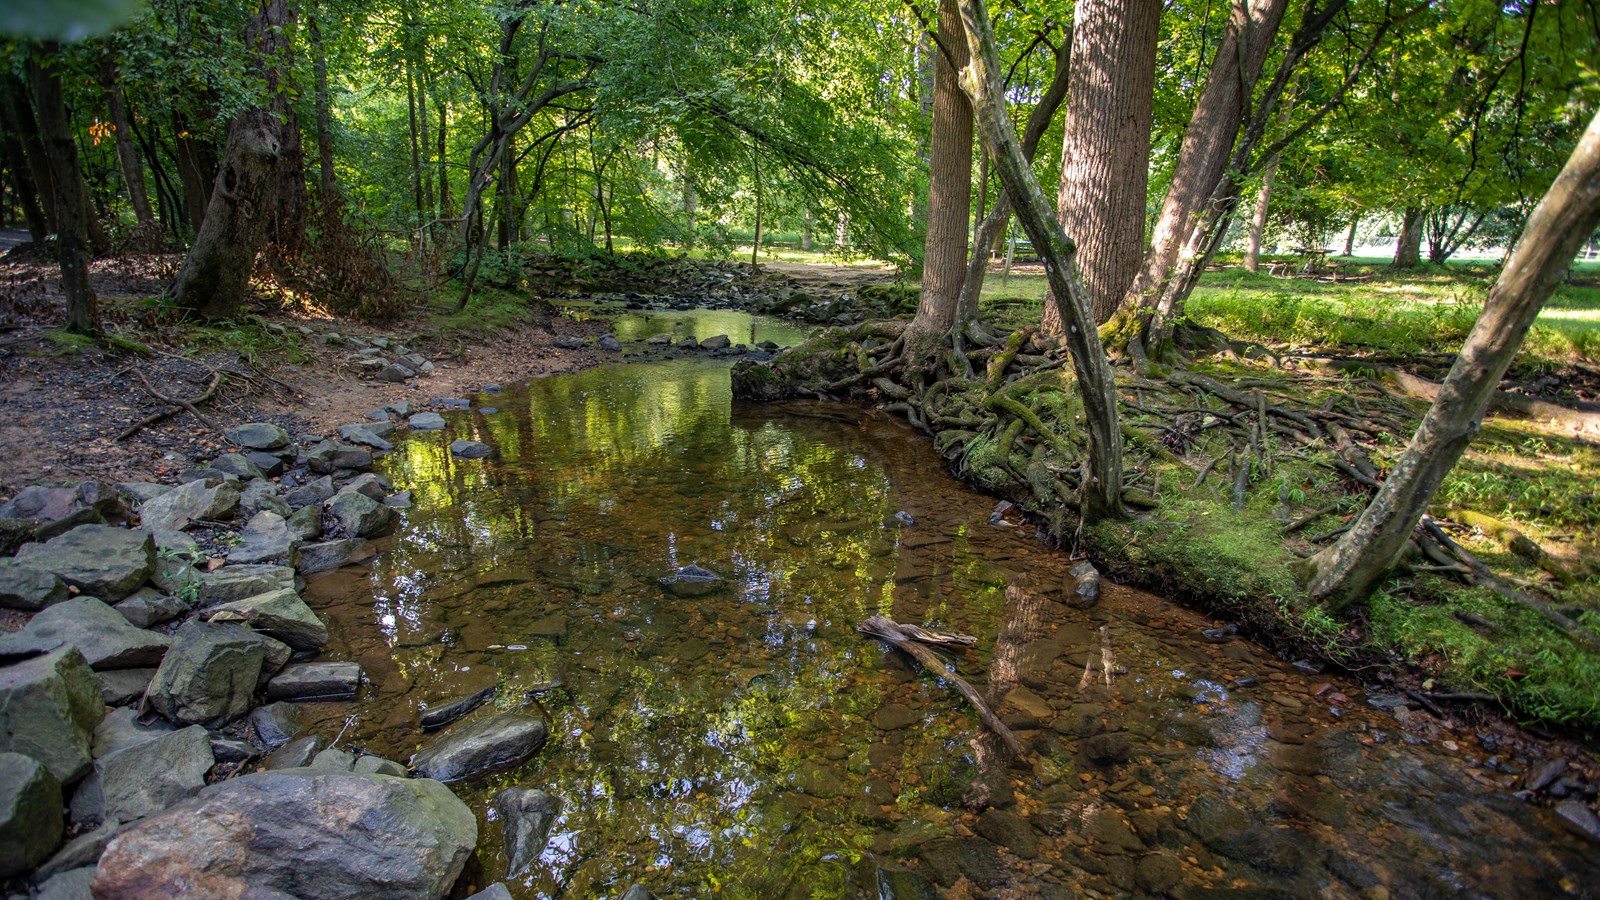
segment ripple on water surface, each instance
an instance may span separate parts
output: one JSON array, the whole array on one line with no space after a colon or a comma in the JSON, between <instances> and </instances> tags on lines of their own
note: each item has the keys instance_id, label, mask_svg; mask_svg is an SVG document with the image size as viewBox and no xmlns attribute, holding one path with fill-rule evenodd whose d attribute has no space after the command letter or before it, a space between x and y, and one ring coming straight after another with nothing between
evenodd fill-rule
<instances>
[{"instance_id":1,"label":"ripple on water surface","mask_svg":"<svg viewBox=\"0 0 1600 900\"><path fill-rule=\"evenodd\" d=\"M989 896L1155 893L1306 896L1555 895L1593 891L1600 873L1590 852L1533 809L1486 789L1468 771L1474 745L1452 755L1363 705L1360 685L1303 674L1242 639L1215 645L1197 637L1209 623L1158 598L1113 587L1096 610L1063 605L1066 560L1025 529L990 526L992 501L951 481L928 441L899 422L869 410L819 403L752 405L731 402L726 367L691 360L600 368L505 390L493 415L450 413L450 428L405 440L383 466L417 503L371 567L314 578L307 592L335 630L334 652L360 660L372 681L356 705L320 704L308 710L348 743L403 760L430 739L417 728L419 712L498 683L498 696L471 718L516 709L550 716L552 740L530 763L458 790L481 816L484 879L500 879L507 863L488 799L512 784L549 790L564 807L538 864L509 883L517 896L615 896L638 880L660 895L765 897L914 895L964 882ZM980 637L978 647L952 659L1039 754L1033 767L1006 769L975 718L947 686L854 631L872 613ZM666 593L656 579L691 563L726 577L725 590L692 599ZM1114 683L1080 679L1105 627L1115 656ZM448 442L461 437L490 443L493 460L454 460ZM962 804L986 796L993 808L977 817ZM1333 691L1351 698L1341 710L1322 699Z\"/></svg>"}]
</instances>

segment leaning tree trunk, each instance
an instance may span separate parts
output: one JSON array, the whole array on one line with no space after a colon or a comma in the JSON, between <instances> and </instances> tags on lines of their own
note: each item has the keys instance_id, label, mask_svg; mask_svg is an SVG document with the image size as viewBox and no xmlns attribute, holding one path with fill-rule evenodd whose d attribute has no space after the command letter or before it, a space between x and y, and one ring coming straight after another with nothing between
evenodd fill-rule
<instances>
[{"instance_id":1,"label":"leaning tree trunk","mask_svg":"<svg viewBox=\"0 0 1600 900\"><path fill-rule=\"evenodd\" d=\"M61 273L61 286L65 296L68 329L92 335L100 330L97 298L90 285L87 263L89 256L87 218L90 208L86 197L75 143L63 96L58 47L52 42L28 57L27 68L39 114L40 136L44 143L57 216L57 251Z\"/></svg>"},{"instance_id":2,"label":"leaning tree trunk","mask_svg":"<svg viewBox=\"0 0 1600 900\"><path fill-rule=\"evenodd\" d=\"M264 0L264 5L247 26L247 43L252 52L251 69L266 81L273 95L266 107L253 107L240 112L230 124L224 159L204 215L204 221L169 293L178 307L208 320L233 318L243 309L255 258L267 236L268 220L275 210L277 195L276 169L281 149L280 122L287 103L277 68L287 53L287 25L291 16L284 0Z\"/></svg>"},{"instance_id":3,"label":"leaning tree trunk","mask_svg":"<svg viewBox=\"0 0 1600 900\"><path fill-rule=\"evenodd\" d=\"M1438 488L1475 435L1489 401L1543 304L1561 281L1577 251L1600 224L1600 116L1595 115L1569 161L1530 217L1523 237L1490 292L1483 311L1411 441L1377 494L1347 533L1310 561L1309 596L1335 610L1365 599L1389 572Z\"/></svg>"},{"instance_id":4,"label":"leaning tree trunk","mask_svg":"<svg viewBox=\"0 0 1600 900\"><path fill-rule=\"evenodd\" d=\"M1405 209L1403 215L1395 253L1392 264L1393 268L1408 269L1420 266L1420 252L1423 235L1424 211L1421 207L1412 206Z\"/></svg>"},{"instance_id":5,"label":"leaning tree trunk","mask_svg":"<svg viewBox=\"0 0 1600 900\"><path fill-rule=\"evenodd\" d=\"M1057 210L1063 228L1078 244L1078 270L1097 323L1110 320L1142 262L1157 45L1162 4L1159 0L1080 0L1075 16L1070 81L1064 124L1062 163ZM1054 335L1063 331L1056 304L1047 300L1040 330Z\"/></svg>"},{"instance_id":6,"label":"leaning tree trunk","mask_svg":"<svg viewBox=\"0 0 1600 900\"><path fill-rule=\"evenodd\" d=\"M1067 327L1065 335L1084 406L1089 468L1083 481L1082 516L1085 523L1122 515L1122 448L1113 374L1096 329L1088 299L1077 280L1074 268L1075 247L1060 226L1038 184L1019 143L1006 108L995 40L984 0L959 0L961 21L971 53L962 73L962 85L970 97L986 144L1017 213L1017 218L1043 257L1048 280Z\"/></svg>"},{"instance_id":7,"label":"leaning tree trunk","mask_svg":"<svg viewBox=\"0 0 1600 900\"><path fill-rule=\"evenodd\" d=\"M1267 222L1274 181L1280 158L1275 154L1263 166L1261 183L1258 189L1255 207L1253 211L1247 246L1243 261L1244 268L1253 274L1259 271L1260 254Z\"/></svg>"},{"instance_id":8,"label":"leaning tree trunk","mask_svg":"<svg viewBox=\"0 0 1600 900\"><path fill-rule=\"evenodd\" d=\"M142 162L135 147L129 115L113 58L108 47L102 58L101 79L114 132L115 145L126 188L140 230L152 234L157 230L155 215L148 197Z\"/></svg>"},{"instance_id":9,"label":"leaning tree trunk","mask_svg":"<svg viewBox=\"0 0 1600 900\"><path fill-rule=\"evenodd\" d=\"M958 72L969 61L956 0L940 0L937 47L934 52L935 83L929 156L930 166L923 276L920 303L910 328L919 333L946 332L957 325L961 287L966 273L972 178L973 115L971 103L962 92Z\"/></svg>"}]
</instances>

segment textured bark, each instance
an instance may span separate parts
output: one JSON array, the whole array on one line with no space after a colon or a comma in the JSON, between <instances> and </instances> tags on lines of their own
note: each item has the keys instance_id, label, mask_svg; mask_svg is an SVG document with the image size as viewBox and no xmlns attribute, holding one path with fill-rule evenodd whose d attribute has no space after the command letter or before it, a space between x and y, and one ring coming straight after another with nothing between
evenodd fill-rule
<instances>
[{"instance_id":1,"label":"textured bark","mask_svg":"<svg viewBox=\"0 0 1600 900\"><path fill-rule=\"evenodd\" d=\"M93 335L99 331L98 301L90 285L87 264L89 256L87 220L89 209L78 160L78 154L64 100L56 46L52 43L28 57L27 68L39 114L40 137L44 143L57 216L57 250L69 330Z\"/></svg>"},{"instance_id":2,"label":"textured bark","mask_svg":"<svg viewBox=\"0 0 1600 900\"><path fill-rule=\"evenodd\" d=\"M959 0L961 21L971 53L962 73L962 85L971 97L978 122L1000 178L1013 202L1018 220L1043 258L1047 277L1066 326L1065 337L1083 402L1089 466L1083 482L1081 516L1086 523L1126 514L1122 505L1122 445L1113 374L1093 321L1091 307L1074 274L1075 246L1063 231L1032 172L1012 126L998 72L998 55L987 9L983 0Z\"/></svg>"},{"instance_id":3,"label":"textured bark","mask_svg":"<svg viewBox=\"0 0 1600 900\"><path fill-rule=\"evenodd\" d=\"M33 173L22 144L18 137L20 132L10 115L8 98L0 95L0 138L3 142L6 173L10 180L28 230L33 241L42 242L49 233L49 224L41 204L42 185Z\"/></svg>"},{"instance_id":4,"label":"textured bark","mask_svg":"<svg viewBox=\"0 0 1600 900\"><path fill-rule=\"evenodd\" d=\"M1523 236L1491 290L1485 307L1416 433L1381 488L1350 530L1312 560L1308 595L1335 610L1364 599L1383 581L1439 487L1475 435L1489 402L1543 304L1565 276L1575 254L1600 223L1600 118L1598 114L1590 123L1571 158L1531 216Z\"/></svg>"},{"instance_id":5,"label":"textured bark","mask_svg":"<svg viewBox=\"0 0 1600 900\"><path fill-rule=\"evenodd\" d=\"M1404 269L1415 268L1420 265L1420 252L1423 234L1424 210L1420 207L1408 207L1403 214L1392 267Z\"/></svg>"},{"instance_id":6,"label":"textured bark","mask_svg":"<svg viewBox=\"0 0 1600 900\"><path fill-rule=\"evenodd\" d=\"M1342 256L1351 257L1353 254L1354 244L1357 230L1361 217L1361 213L1357 210L1351 217L1345 239Z\"/></svg>"},{"instance_id":7,"label":"textured bark","mask_svg":"<svg viewBox=\"0 0 1600 900\"><path fill-rule=\"evenodd\" d=\"M268 225L278 197L277 166L282 151L280 125L287 102L277 68L287 58L287 24L291 15L284 0L266 0L247 27L247 45L250 49L252 73L274 88L267 105L244 109L231 121L224 157L203 222L169 293L177 306L208 320L233 318L243 309L255 258L268 236Z\"/></svg>"},{"instance_id":8,"label":"textured bark","mask_svg":"<svg viewBox=\"0 0 1600 900\"><path fill-rule=\"evenodd\" d=\"M175 124L175 130L178 135L175 142L178 172L183 191L184 207L189 226L197 235L203 225L216 181L218 167L213 146L190 133L181 117Z\"/></svg>"},{"instance_id":9,"label":"textured bark","mask_svg":"<svg viewBox=\"0 0 1600 900\"><path fill-rule=\"evenodd\" d=\"M331 108L326 57L320 27L316 15L308 19L307 34L312 53L314 89L315 127L319 169L318 185L323 208L329 208L335 196L337 180L333 162L333 148L331 132Z\"/></svg>"},{"instance_id":10,"label":"textured bark","mask_svg":"<svg viewBox=\"0 0 1600 900\"><path fill-rule=\"evenodd\" d=\"M452 207L447 167L447 145L448 119L447 104L441 100L437 107L439 126L437 136L437 171L439 198L438 216L447 218L451 215Z\"/></svg>"},{"instance_id":11,"label":"textured bark","mask_svg":"<svg viewBox=\"0 0 1600 900\"><path fill-rule=\"evenodd\" d=\"M40 204L46 224L46 233L55 234L58 228L56 196L49 156L42 141L40 125L35 118L27 86L20 78L0 72L0 105L4 110L4 126L8 134L15 135L21 146L22 152L36 185Z\"/></svg>"},{"instance_id":12,"label":"textured bark","mask_svg":"<svg viewBox=\"0 0 1600 900\"><path fill-rule=\"evenodd\" d=\"M115 145L125 184L139 228L144 229L155 229L155 214L149 201L142 163L134 143L131 122L117 74L115 62L108 49L102 59L101 77L109 114L114 130Z\"/></svg>"},{"instance_id":13,"label":"textured bark","mask_svg":"<svg viewBox=\"0 0 1600 900\"><path fill-rule=\"evenodd\" d=\"M934 66L934 94L929 156L928 224L924 252L924 265L919 306L910 328L919 332L947 331L957 325L960 294L967 267L968 221L971 204L973 125L972 105L960 87L958 71L968 63L968 53L956 0L941 0Z\"/></svg>"},{"instance_id":14,"label":"textured bark","mask_svg":"<svg viewBox=\"0 0 1600 900\"><path fill-rule=\"evenodd\" d=\"M1256 82L1287 5L1286 0L1237 0L1245 6L1236 5L1183 138L1173 176L1142 265L1121 304L1132 309L1156 302L1183 253L1200 250L1191 239L1206 212L1207 202L1223 177L1233 145L1244 121L1245 91Z\"/></svg>"},{"instance_id":15,"label":"textured bark","mask_svg":"<svg viewBox=\"0 0 1600 900\"><path fill-rule=\"evenodd\" d=\"M1258 190L1243 262L1245 269L1253 273L1259 271L1260 252L1266 226L1275 175L1279 164L1279 157L1274 156L1263 165L1262 180Z\"/></svg>"}]
</instances>

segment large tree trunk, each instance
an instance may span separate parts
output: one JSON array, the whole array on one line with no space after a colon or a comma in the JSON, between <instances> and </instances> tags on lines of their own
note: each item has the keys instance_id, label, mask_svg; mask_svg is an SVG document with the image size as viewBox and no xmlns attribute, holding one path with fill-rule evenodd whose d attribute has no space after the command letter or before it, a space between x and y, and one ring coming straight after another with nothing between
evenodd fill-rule
<instances>
[{"instance_id":1,"label":"large tree trunk","mask_svg":"<svg viewBox=\"0 0 1600 900\"><path fill-rule=\"evenodd\" d=\"M1161 0L1080 0L1075 16L1070 82L1064 124L1062 165L1057 211L1063 228L1078 244L1078 272L1098 323L1109 320L1139 270L1142 261L1157 43L1161 10ZM1058 335L1063 327L1055 304L1047 300L1040 330Z\"/></svg>"},{"instance_id":2,"label":"large tree trunk","mask_svg":"<svg viewBox=\"0 0 1600 900\"><path fill-rule=\"evenodd\" d=\"M56 233L58 229L57 195L53 181L53 167L43 142L41 128L34 115L33 106L28 97L28 86L18 77L0 72L0 105L3 109L5 131L16 137L21 145L22 152L36 185L47 233Z\"/></svg>"},{"instance_id":3,"label":"large tree trunk","mask_svg":"<svg viewBox=\"0 0 1600 900\"><path fill-rule=\"evenodd\" d=\"M115 145L124 180L139 228L143 231L154 231L156 227L154 213L148 197L143 167L134 143L131 122L117 74L115 62L108 47L102 58L101 79L114 132Z\"/></svg>"},{"instance_id":4,"label":"large tree trunk","mask_svg":"<svg viewBox=\"0 0 1600 900\"><path fill-rule=\"evenodd\" d=\"M243 110L231 122L224 157L202 225L170 291L174 304L205 319L233 318L243 309L255 258L267 236L268 220L274 209L277 195L276 169L281 151L280 123L288 100L277 68L287 56L287 28L291 14L284 0L264 0L264 6L247 25L247 45L250 49L252 74L265 80L272 95L266 106Z\"/></svg>"},{"instance_id":5,"label":"large tree trunk","mask_svg":"<svg viewBox=\"0 0 1600 900\"><path fill-rule=\"evenodd\" d=\"M1477 431L1488 404L1538 312L1565 275L1577 250L1600 224L1600 116L1593 118L1569 161L1529 219L1524 235L1489 293L1484 310L1408 446L1367 508L1346 534L1312 559L1308 595L1335 610L1366 598L1389 572L1438 488Z\"/></svg>"},{"instance_id":6,"label":"large tree trunk","mask_svg":"<svg viewBox=\"0 0 1600 900\"><path fill-rule=\"evenodd\" d=\"M1423 234L1424 212L1423 208L1414 206L1405 209L1403 215L1395 253L1392 264L1394 268L1406 269L1415 268L1420 265L1420 251Z\"/></svg>"},{"instance_id":7,"label":"large tree trunk","mask_svg":"<svg viewBox=\"0 0 1600 900\"><path fill-rule=\"evenodd\" d=\"M1201 249L1191 239L1207 210L1207 203L1220 183L1244 117L1247 92L1255 84L1282 19L1288 0L1244 0L1246 7L1235 6L1230 25L1220 42L1206 82L1184 134L1172 179L1155 226L1143 264L1121 303L1130 310L1156 303L1167 291L1163 290L1185 253L1193 254Z\"/></svg>"},{"instance_id":8,"label":"large tree trunk","mask_svg":"<svg viewBox=\"0 0 1600 900\"><path fill-rule=\"evenodd\" d=\"M44 184L34 174L24 151L22 142L18 137L20 130L11 117L8 97L0 96L0 138L3 142L6 172L10 179L28 230L33 242L42 242L51 231L41 203Z\"/></svg>"},{"instance_id":9,"label":"large tree trunk","mask_svg":"<svg viewBox=\"0 0 1600 900\"><path fill-rule=\"evenodd\" d=\"M1075 246L1059 225L1035 178L1015 134L1005 104L992 25L983 0L959 0L961 21L971 53L962 73L962 84L971 97L987 147L1016 210L1018 219L1044 260L1048 280L1067 327L1065 337L1084 406L1089 468L1083 481L1081 514L1085 523L1122 515L1122 448L1114 379L1094 323L1090 303L1077 281L1074 266Z\"/></svg>"},{"instance_id":10,"label":"large tree trunk","mask_svg":"<svg viewBox=\"0 0 1600 900\"><path fill-rule=\"evenodd\" d=\"M935 56L935 83L929 156L928 225L926 233L921 298L910 329L921 332L946 332L957 325L961 289L967 266L968 235L967 226L971 203L973 128L972 106L960 87L958 71L968 63L968 53L956 0L941 0Z\"/></svg>"},{"instance_id":11,"label":"large tree trunk","mask_svg":"<svg viewBox=\"0 0 1600 900\"><path fill-rule=\"evenodd\" d=\"M98 301L90 285L87 264L89 256L87 218L90 208L86 197L75 143L63 96L58 48L52 42L28 57L27 68L38 110L41 137L44 142L57 215L57 250L61 273L61 286L65 296L68 329L81 333L91 334L99 332Z\"/></svg>"},{"instance_id":12,"label":"large tree trunk","mask_svg":"<svg viewBox=\"0 0 1600 900\"><path fill-rule=\"evenodd\" d=\"M1248 271L1254 273L1259 271L1260 254L1269 211L1274 179L1279 163L1279 157L1275 155L1263 165L1261 184L1258 189L1255 207L1253 211L1247 246L1243 261L1244 268Z\"/></svg>"}]
</instances>

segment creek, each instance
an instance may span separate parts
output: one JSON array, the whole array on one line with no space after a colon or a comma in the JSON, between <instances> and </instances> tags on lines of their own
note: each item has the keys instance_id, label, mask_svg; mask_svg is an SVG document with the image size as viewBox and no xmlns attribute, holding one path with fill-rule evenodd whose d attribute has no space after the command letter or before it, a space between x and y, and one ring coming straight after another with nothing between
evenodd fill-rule
<instances>
[{"instance_id":1,"label":"creek","mask_svg":"<svg viewBox=\"0 0 1600 900\"><path fill-rule=\"evenodd\" d=\"M416 502L370 566L313 577L305 595L334 633L329 656L359 660L370 681L355 703L307 704L312 726L347 745L402 760L433 739L416 725L421 711L498 684L497 697L472 717L515 710L549 716L551 741L526 765L455 789L480 816L481 884L501 879L507 862L489 800L505 786L542 787L564 804L539 863L508 883L515 897L616 896L637 880L661 897L931 896L964 878L984 896L1572 896L1600 890L1600 858L1545 810L1516 800L1505 787L1517 773L1488 735L1442 731L1428 715L1384 711L1399 701L1349 678L1308 672L1239 637L1201 635L1215 623L1156 596L1109 584L1097 606L1070 608L1069 559L1025 525L990 524L994 501L953 480L925 436L875 410L825 403L746 404L732 400L726 361L687 358L616 364L511 386L447 417L446 431L411 435L381 465ZM1008 768L975 715L947 685L854 628L871 614L978 637L977 646L951 658L1036 753L1033 765ZM723 311L624 315L618 335L765 340L777 326ZM691 600L664 591L657 579L691 563L725 577L724 590ZM1080 687L1086 661L1100 658L1102 628L1116 657L1110 686L1099 673ZM453 459L448 443L465 437L494 447L490 460ZM984 793L990 808L968 814L962 800Z\"/></svg>"}]
</instances>

